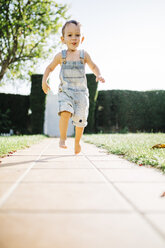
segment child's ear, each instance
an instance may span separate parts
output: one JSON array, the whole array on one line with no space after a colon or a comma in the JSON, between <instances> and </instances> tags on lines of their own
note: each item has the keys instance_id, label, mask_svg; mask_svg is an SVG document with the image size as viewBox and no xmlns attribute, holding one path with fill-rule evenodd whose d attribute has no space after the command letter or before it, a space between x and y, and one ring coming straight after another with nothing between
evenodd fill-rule
<instances>
[{"instance_id":1,"label":"child's ear","mask_svg":"<svg viewBox=\"0 0 165 248\"><path fill-rule=\"evenodd\" d=\"M84 40L84 35L81 40L81 44L82 44Z\"/></svg>"},{"instance_id":2,"label":"child's ear","mask_svg":"<svg viewBox=\"0 0 165 248\"><path fill-rule=\"evenodd\" d=\"M62 43L64 43L64 37L62 35L61 38Z\"/></svg>"}]
</instances>

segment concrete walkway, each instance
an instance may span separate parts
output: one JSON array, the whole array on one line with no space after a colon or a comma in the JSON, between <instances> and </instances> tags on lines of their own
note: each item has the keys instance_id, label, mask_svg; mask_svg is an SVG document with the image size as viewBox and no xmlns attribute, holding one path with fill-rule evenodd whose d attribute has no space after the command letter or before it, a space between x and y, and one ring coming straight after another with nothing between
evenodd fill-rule
<instances>
[{"instance_id":1,"label":"concrete walkway","mask_svg":"<svg viewBox=\"0 0 165 248\"><path fill-rule=\"evenodd\" d=\"M97 148L93 145L82 143L82 151L78 156L73 155L74 141L71 137L67 143L69 147L66 151L58 147L58 139L53 138L49 138L27 149L17 152L11 156L1 159L0 168L0 248L140 248L165 248L165 197L160 196L165 190L165 176L155 169L142 167L136 165L114 155L107 155L105 151Z\"/></svg>"}]
</instances>

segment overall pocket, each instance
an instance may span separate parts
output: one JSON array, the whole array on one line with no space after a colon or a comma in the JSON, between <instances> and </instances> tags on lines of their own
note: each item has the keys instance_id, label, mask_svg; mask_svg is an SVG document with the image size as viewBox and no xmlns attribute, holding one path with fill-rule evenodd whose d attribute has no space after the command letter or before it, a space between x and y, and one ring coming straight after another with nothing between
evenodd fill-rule
<instances>
[{"instance_id":1,"label":"overall pocket","mask_svg":"<svg viewBox=\"0 0 165 248\"><path fill-rule=\"evenodd\" d=\"M63 69L63 79L69 83L72 84L79 86L78 85L83 83L85 76L84 68L82 68L74 66L75 67L70 68L72 67L67 68L67 67Z\"/></svg>"}]
</instances>

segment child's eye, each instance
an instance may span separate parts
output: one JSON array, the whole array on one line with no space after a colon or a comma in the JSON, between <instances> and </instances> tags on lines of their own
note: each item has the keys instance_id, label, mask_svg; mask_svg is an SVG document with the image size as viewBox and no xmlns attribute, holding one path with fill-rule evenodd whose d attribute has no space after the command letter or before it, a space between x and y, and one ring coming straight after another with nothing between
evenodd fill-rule
<instances>
[{"instance_id":1,"label":"child's eye","mask_svg":"<svg viewBox=\"0 0 165 248\"><path fill-rule=\"evenodd\" d=\"M71 37L73 35L70 34L67 36Z\"/></svg>"},{"instance_id":2,"label":"child's eye","mask_svg":"<svg viewBox=\"0 0 165 248\"><path fill-rule=\"evenodd\" d=\"M78 37L80 37L80 34L75 35Z\"/></svg>"}]
</instances>

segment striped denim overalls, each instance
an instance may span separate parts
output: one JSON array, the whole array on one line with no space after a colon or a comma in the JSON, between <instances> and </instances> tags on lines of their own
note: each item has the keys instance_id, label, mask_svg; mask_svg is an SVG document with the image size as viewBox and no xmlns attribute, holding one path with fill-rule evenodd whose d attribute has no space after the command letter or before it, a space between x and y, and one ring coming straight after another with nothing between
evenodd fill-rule
<instances>
[{"instance_id":1,"label":"striped denim overalls","mask_svg":"<svg viewBox=\"0 0 165 248\"><path fill-rule=\"evenodd\" d=\"M67 111L72 113L72 117L73 125L80 127L84 127L87 125L87 121L89 105L89 95L87 85L87 81L85 73L84 56L84 50L80 50L80 60L78 61L67 61L66 58L66 50L62 50L62 60L63 60L60 73L60 80L61 82L59 86L58 96L59 106L59 116L61 111Z\"/></svg>"}]
</instances>

